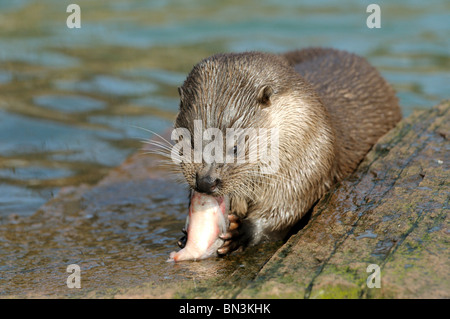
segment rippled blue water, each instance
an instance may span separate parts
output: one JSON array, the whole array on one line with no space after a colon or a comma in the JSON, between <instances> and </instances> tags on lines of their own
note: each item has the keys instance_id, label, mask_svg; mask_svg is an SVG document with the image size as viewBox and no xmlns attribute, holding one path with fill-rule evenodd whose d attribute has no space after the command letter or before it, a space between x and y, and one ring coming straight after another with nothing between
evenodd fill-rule
<instances>
[{"instance_id":1,"label":"rippled blue water","mask_svg":"<svg viewBox=\"0 0 450 319\"><path fill-rule=\"evenodd\" d=\"M377 1L381 8L381 29L368 29L366 25L366 6L374 1L281 1L271 0L237 1L123 0L73 1L81 6L82 29L67 29L66 24L66 2L57 0L1 0L0 5L0 217L13 213L23 215L30 214L57 192L61 186L93 183L139 148L139 139L150 136L136 125L159 132L170 126L177 110L177 88L194 63L213 53L227 51L259 50L278 52L310 46L329 46L354 52L367 57L396 88L405 116L415 108L428 108L449 97L450 2L445 0L427 1Z\"/></svg>"}]
</instances>

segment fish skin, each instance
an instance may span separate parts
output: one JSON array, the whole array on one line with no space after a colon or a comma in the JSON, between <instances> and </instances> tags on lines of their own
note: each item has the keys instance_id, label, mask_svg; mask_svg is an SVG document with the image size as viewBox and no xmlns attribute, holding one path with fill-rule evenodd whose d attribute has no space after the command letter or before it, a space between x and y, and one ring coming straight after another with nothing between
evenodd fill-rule
<instances>
[{"instance_id":1,"label":"fish skin","mask_svg":"<svg viewBox=\"0 0 450 319\"><path fill-rule=\"evenodd\" d=\"M224 241L219 236L227 231L228 226L227 209L224 198L218 198L205 194L194 192L191 199L191 204L189 208L189 214L187 220L187 241L184 248L177 252L171 252L168 261L172 261L177 262L187 260L199 260L214 256L217 256L217 249L223 245Z\"/></svg>"}]
</instances>

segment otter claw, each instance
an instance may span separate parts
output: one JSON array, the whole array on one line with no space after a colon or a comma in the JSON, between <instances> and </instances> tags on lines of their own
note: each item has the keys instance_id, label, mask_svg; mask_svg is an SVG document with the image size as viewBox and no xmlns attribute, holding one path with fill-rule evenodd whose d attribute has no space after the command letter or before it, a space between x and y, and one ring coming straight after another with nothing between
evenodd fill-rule
<instances>
[{"instance_id":1,"label":"otter claw","mask_svg":"<svg viewBox=\"0 0 450 319\"><path fill-rule=\"evenodd\" d=\"M187 242L187 236L185 236L181 237L178 241L177 244L180 248L184 248Z\"/></svg>"},{"instance_id":2,"label":"otter claw","mask_svg":"<svg viewBox=\"0 0 450 319\"><path fill-rule=\"evenodd\" d=\"M183 236L178 240L177 244L180 248L184 248L186 244L187 240L187 232L185 228L183 228L182 231L184 235L185 236Z\"/></svg>"},{"instance_id":3,"label":"otter claw","mask_svg":"<svg viewBox=\"0 0 450 319\"><path fill-rule=\"evenodd\" d=\"M236 228L232 230L230 230L226 233L223 234L219 236L220 238L227 241L232 239L235 238L239 237L239 234L238 229L237 231Z\"/></svg>"},{"instance_id":4,"label":"otter claw","mask_svg":"<svg viewBox=\"0 0 450 319\"><path fill-rule=\"evenodd\" d=\"M224 244L216 251L220 255L224 255L229 253L240 248L240 241L238 240L240 236L239 228L241 224L239 217L231 213L228 217L230 223L228 229L226 233L220 235L219 237L225 241Z\"/></svg>"},{"instance_id":5,"label":"otter claw","mask_svg":"<svg viewBox=\"0 0 450 319\"><path fill-rule=\"evenodd\" d=\"M220 255L225 255L234 251L242 251L243 249L243 248L238 241L237 241L227 240L222 247L217 250L217 253Z\"/></svg>"}]
</instances>

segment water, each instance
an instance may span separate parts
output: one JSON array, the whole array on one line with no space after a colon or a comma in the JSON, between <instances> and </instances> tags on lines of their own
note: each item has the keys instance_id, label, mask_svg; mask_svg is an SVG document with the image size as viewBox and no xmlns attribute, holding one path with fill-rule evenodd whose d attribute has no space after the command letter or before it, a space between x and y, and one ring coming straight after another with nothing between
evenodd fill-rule
<instances>
[{"instance_id":1,"label":"water","mask_svg":"<svg viewBox=\"0 0 450 319\"><path fill-rule=\"evenodd\" d=\"M310 46L329 46L354 52L367 57L396 88L405 117L415 109L429 108L448 96L449 77L450 27L448 20L450 5L449 1L377 1L382 11L382 28L369 30L366 25L366 6L373 1L300 1L256 0L250 1L164 0L74 0L81 8L82 29L67 29L66 0L0 0L0 296L68 296L99 297L117 295L116 289L144 284L144 289L136 292L137 296L166 296L167 287L188 286L195 296L211 295L208 289L213 285L217 295L231 297L229 290L246 284L273 253L277 246L259 246L240 255L176 265L166 263L169 252L176 249L175 243L185 219L187 201L184 188L162 179L122 180L99 186L84 195L82 184L93 185L141 147L141 139L151 137L148 132L137 127L163 133L172 125L178 106L177 88L193 65L201 59L217 52L255 50L278 52ZM82 290L77 292L66 288L67 264L78 263L82 268ZM57 194L62 187L65 194L64 200L37 212L38 208ZM208 281L229 283L224 289ZM136 175L145 172L145 162Z\"/></svg>"},{"instance_id":2,"label":"water","mask_svg":"<svg viewBox=\"0 0 450 319\"><path fill-rule=\"evenodd\" d=\"M176 87L180 85L193 64L213 53L227 51L260 50L277 52L310 46L329 46L354 52L367 57L396 88L405 116L417 108L429 108L448 96L450 61L450 25L448 21L450 6L449 1L378 1L382 14L382 29L368 29L365 23L367 17L366 6L373 1L349 1L343 2L323 1L282 1L268 0L213 2L204 0L188 1L177 0L167 1L78 0L81 10L81 29L66 28L66 2L55 0L0 0L0 216L28 216L57 193L62 186L92 184L101 179L107 172L141 147L140 139L149 137L148 133L135 126L161 132L169 128L175 116L178 104Z\"/></svg>"}]
</instances>

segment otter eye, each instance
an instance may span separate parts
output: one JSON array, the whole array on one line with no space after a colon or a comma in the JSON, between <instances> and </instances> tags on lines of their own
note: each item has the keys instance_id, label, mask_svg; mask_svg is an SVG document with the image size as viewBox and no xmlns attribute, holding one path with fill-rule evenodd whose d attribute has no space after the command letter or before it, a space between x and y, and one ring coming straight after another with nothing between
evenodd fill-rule
<instances>
[{"instance_id":1,"label":"otter eye","mask_svg":"<svg viewBox=\"0 0 450 319\"><path fill-rule=\"evenodd\" d=\"M267 107L271 105L271 98L274 92L274 91L271 86L268 85L261 88L258 94L257 100L263 107Z\"/></svg>"}]
</instances>

